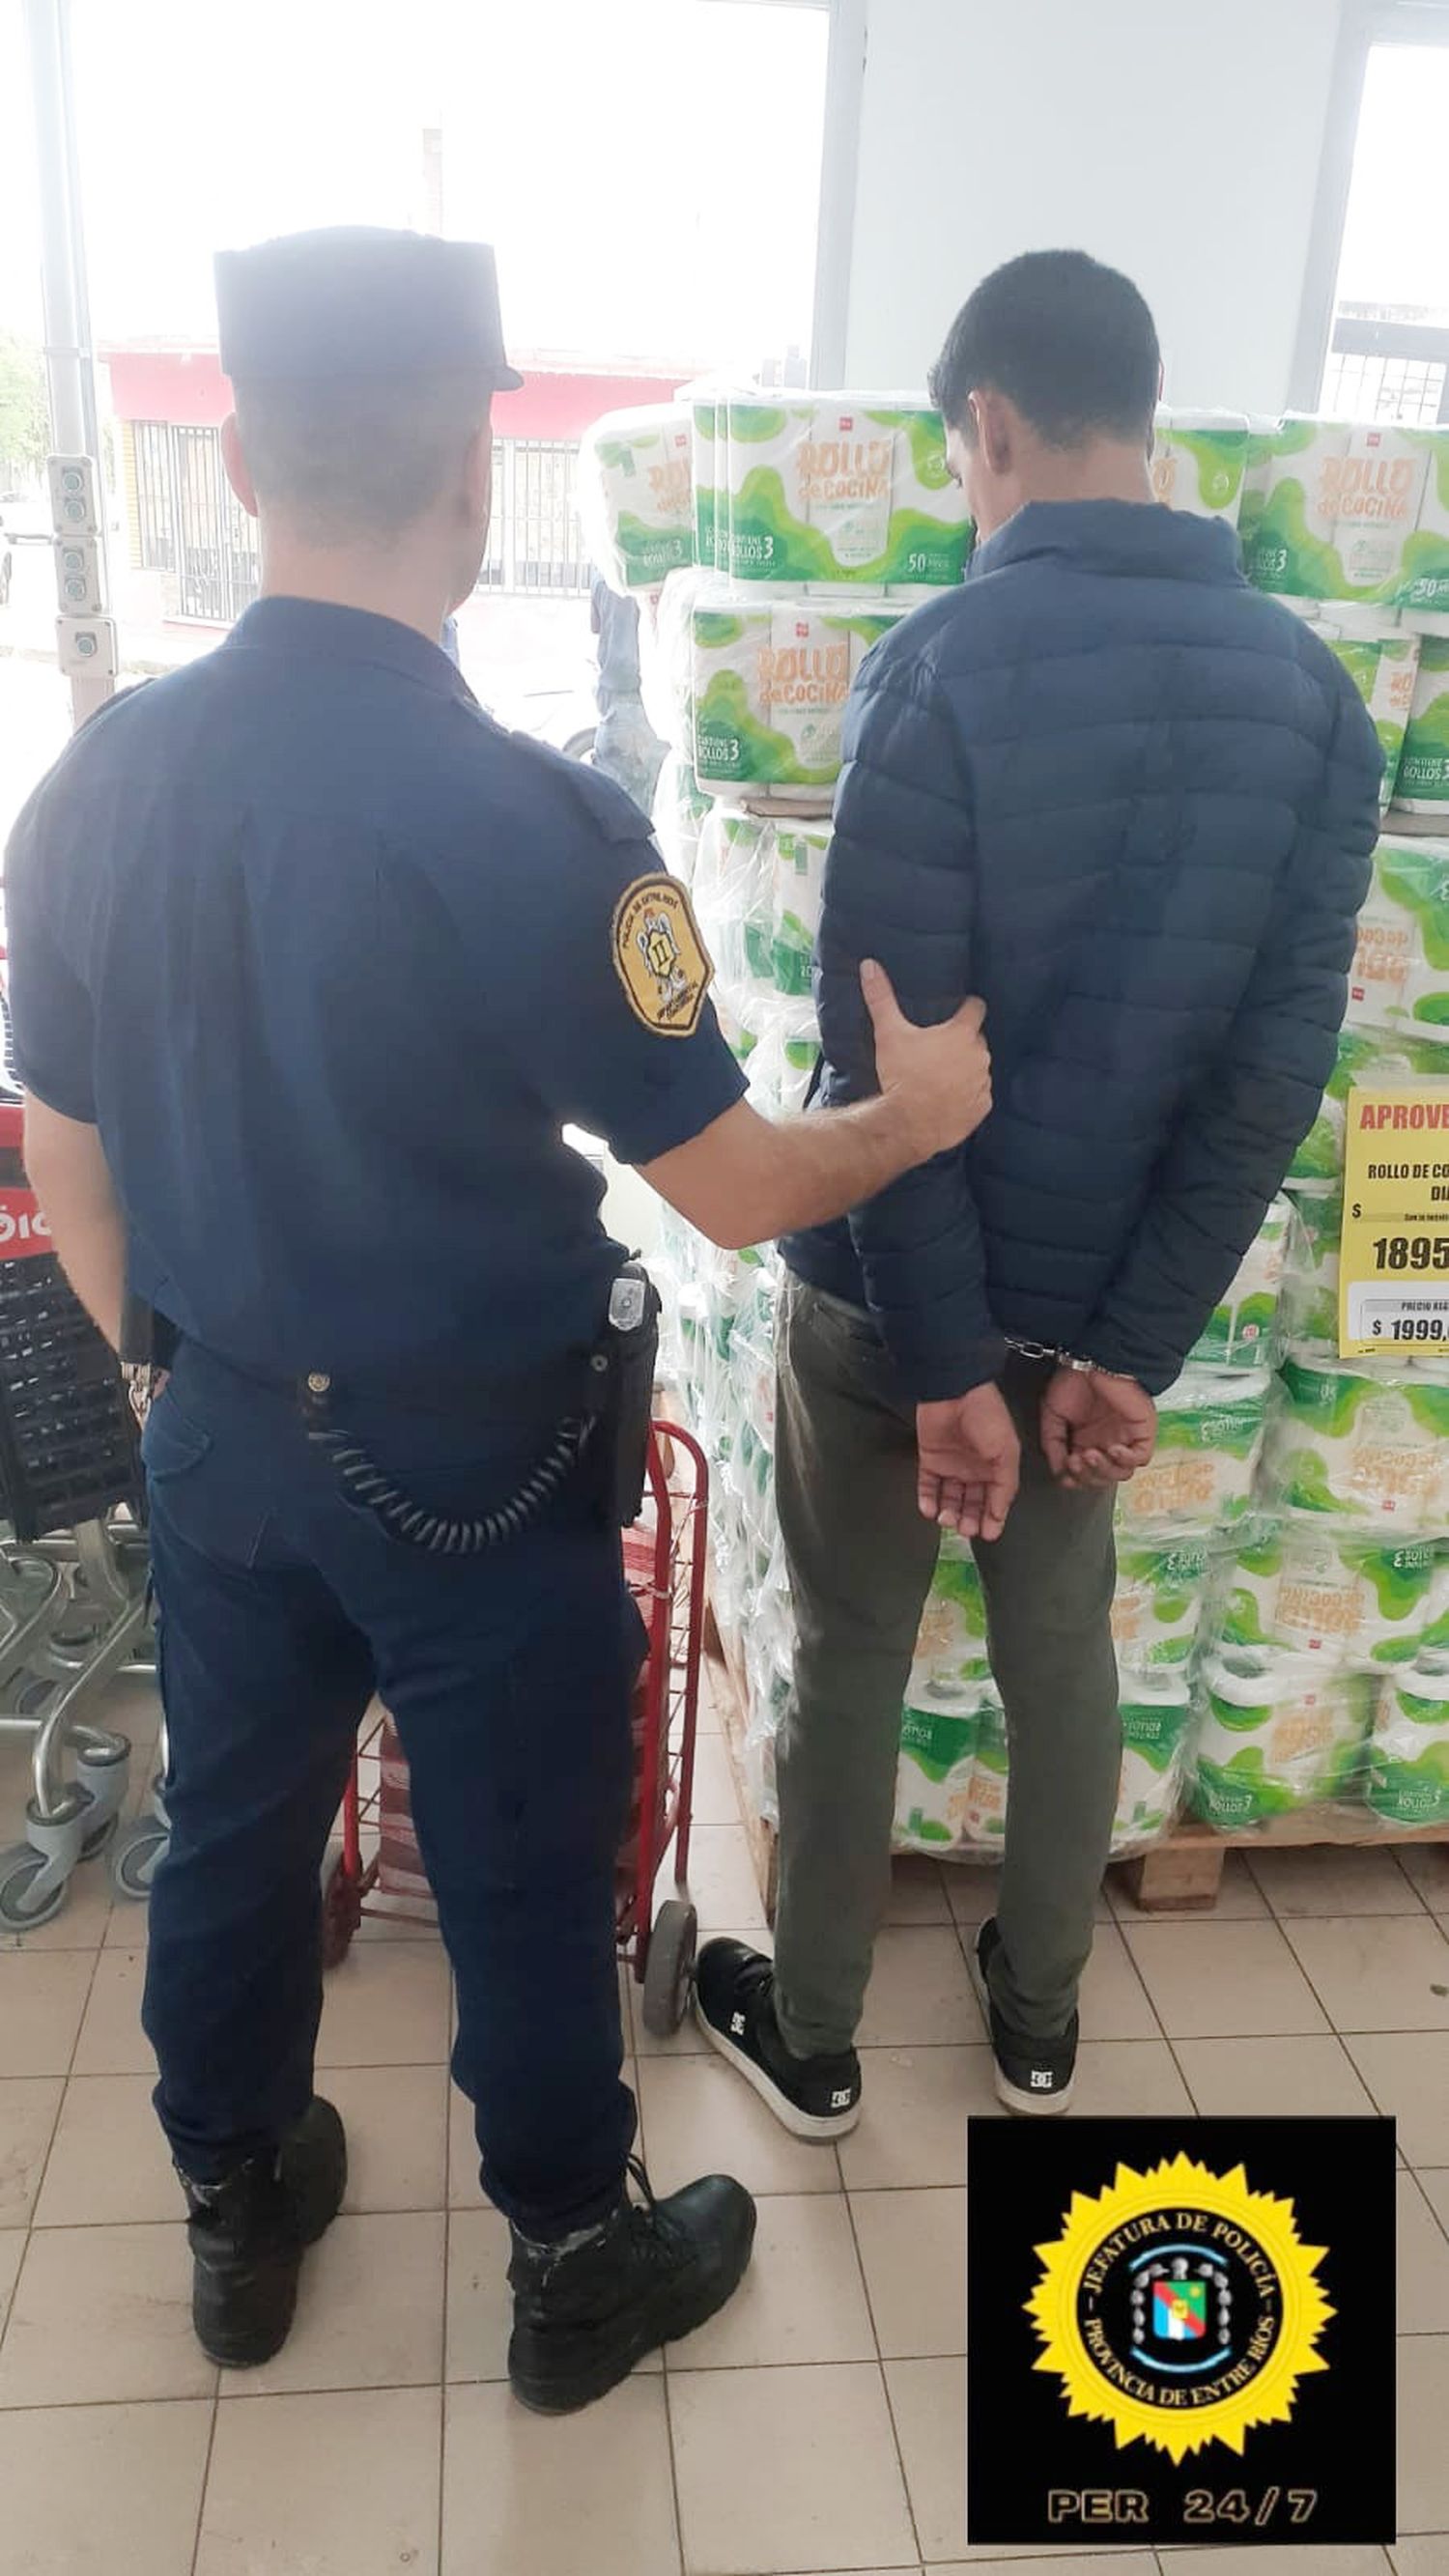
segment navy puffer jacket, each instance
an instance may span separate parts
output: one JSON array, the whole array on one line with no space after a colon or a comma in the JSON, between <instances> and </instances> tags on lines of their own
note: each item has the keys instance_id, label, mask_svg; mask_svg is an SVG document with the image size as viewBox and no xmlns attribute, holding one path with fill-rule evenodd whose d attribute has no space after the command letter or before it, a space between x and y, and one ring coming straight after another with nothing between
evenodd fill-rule
<instances>
[{"instance_id":1,"label":"navy puffer jacket","mask_svg":"<svg viewBox=\"0 0 1449 2576\"><path fill-rule=\"evenodd\" d=\"M783 1250L796 1274L872 1312L916 1400L955 1397L999 1372L1006 1337L1092 1358L1159 1393L1172 1380L1239 1262L1314 1115L1331 1066L1378 819L1379 743L1355 688L1311 627L1245 585L1227 527L1153 506L1108 502L1028 506L978 552L966 586L908 618L866 661L851 704L817 955L826 1103L850 1102L876 1087L857 966L867 954L884 962L909 1015L936 1021L974 990L986 998L996 1106L968 1146L907 1176L841 1224L788 1239Z\"/></svg>"}]
</instances>

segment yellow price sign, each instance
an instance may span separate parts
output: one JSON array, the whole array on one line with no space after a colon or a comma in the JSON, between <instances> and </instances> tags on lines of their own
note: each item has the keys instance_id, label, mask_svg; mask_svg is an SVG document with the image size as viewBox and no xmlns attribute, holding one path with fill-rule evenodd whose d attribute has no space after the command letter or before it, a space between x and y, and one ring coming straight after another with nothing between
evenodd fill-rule
<instances>
[{"instance_id":1,"label":"yellow price sign","mask_svg":"<svg viewBox=\"0 0 1449 2576\"><path fill-rule=\"evenodd\" d=\"M1449 1355L1449 1077L1444 1079L1351 1088L1347 1098L1344 1219L1340 1265L1340 1351L1343 1356L1389 1355L1442 1348Z\"/></svg>"}]
</instances>

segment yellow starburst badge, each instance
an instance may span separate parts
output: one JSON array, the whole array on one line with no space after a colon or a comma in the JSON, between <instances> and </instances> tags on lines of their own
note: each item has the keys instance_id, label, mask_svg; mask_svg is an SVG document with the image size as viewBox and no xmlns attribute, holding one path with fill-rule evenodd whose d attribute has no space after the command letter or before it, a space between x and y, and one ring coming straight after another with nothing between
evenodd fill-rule
<instances>
[{"instance_id":1,"label":"yellow starburst badge","mask_svg":"<svg viewBox=\"0 0 1449 2576\"><path fill-rule=\"evenodd\" d=\"M1329 2367L1316 2343L1332 2311L1316 2276L1324 2251L1300 2241L1293 2203L1253 2190L1241 2165L1221 2176L1182 2154L1142 2174L1119 2164L1113 2185L1096 2198L1074 2193L1061 2237L1035 2249L1044 2268L1027 2308L1044 2348L1034 2368L1060 2378L1069 2415L1112 2424L1118 2449L1141 2440L1179 2460L1215 2442L1240 2455L1252 2427L1290 2420L1300 2379Z\"/></svg>"}]
</instances>

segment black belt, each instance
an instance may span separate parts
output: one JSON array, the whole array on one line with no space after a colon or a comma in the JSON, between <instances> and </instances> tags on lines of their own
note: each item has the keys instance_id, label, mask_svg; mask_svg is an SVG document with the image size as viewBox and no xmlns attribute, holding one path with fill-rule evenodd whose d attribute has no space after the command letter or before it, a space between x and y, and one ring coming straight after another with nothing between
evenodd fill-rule
<instances>
[{"instance_id":1,"label":"black belt","mask_svg":"<svg viewBox=\"0 0 1449 2576\"><path fill-rule=\"evenodd\" d=\"M307 1421L320 1425L349 1411L370 1417L393 1411L444 1415L471 1422L536 1426L542 1422L553 1423L584 1410L591 1355L579 1351L533 1370L502 1377L437 1365L339 1376L322 1368L287 1377L252 1369L198 1343L192 1346L207 1359L243 1381L297 1402Z\"/></svg>"}]
</instances>

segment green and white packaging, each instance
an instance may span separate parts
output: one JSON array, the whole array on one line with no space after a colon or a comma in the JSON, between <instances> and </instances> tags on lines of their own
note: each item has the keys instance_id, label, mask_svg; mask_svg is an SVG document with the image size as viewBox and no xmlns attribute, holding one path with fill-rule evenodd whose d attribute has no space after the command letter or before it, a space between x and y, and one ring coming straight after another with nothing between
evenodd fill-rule
<instances>
[{"instance_id":1,"label":"green and white packaging","mask_svg":"<svg viewBox=\"0 0 1449 2576\"><path fill-rule=\"evenodd\" d=\"M1266 1479L1272 1499L1284 1509L1391 1527L1406 1538L1449 1530L1449 1387L1397 1364L1363 1361L1315 1365L1305 1358L1289 1357L1281 1371L1281 1395L1270 1430Z\"/></svg>"},{"instance_id":2,"label":"green and white packaging","mask_svg":"<svg viewBox=\"0 0 1449 2576\"><path fill-rule=\"evenodd\" d=\"M1342 574L1341 595L1396 604L1405 585L1407 548L1418 524L1429 459L1423 442L1391 423L1357 425L1352 431L1339 479L1335 525L1336 550Z\"/></svg>"},{"instance_id":3,"label":"green and white packaging","mask_svg":"<svg viewBox=\"0 0 1449 2576\"><path fill-rule=\"evenodd\" d=\"M1255 1650L1275 1648L1310 1657L1326 1666L1409 1663L1438 1640L1449 1612L1449 1571L1436 1544L1427 1538L1390 1541L1380 1529L1345 1530L1317 1515L1256 1522L1243 1533L1218 1615L1217 1633L1224 1646Z\"/></svg>"},{"instance_id":4,"label":"green and white packaging","mask_svg":"<svg viewBox=\"0 0 1449 2576\"><path fill-rule=\"evenodd\" d=\"M715 398L695 399L691 405L691 438L695 525L695 559L701 567L722 566L723 549L720 543L721 507L721 441L718 431L719 401ZM727 498L723 516L727 524Z\"/></svg>"},{"instance_id":5,"label":"green and white packaging","mask_svg":"<svg viewBox=\"0 0 1449 2576\"><path fill-rule=\"evenodd\" d=\"M811 994L815 943L820 921L825 866L833 830L828 822L793 822L782 819L775 825L775 858L773 896L773 978L782 993L805 998Z\"/></svg>"},{"instance_id":6,"label":"green and white packaging","mask_svg":"<svg viewBox=\"0 0 1449 2576\"><path fill-rule=\"evenodd\" d=\"M1420 640L1420 657L1413 701L1399 763L1395 802L1402 811L1442 818L1449 827L1449 635L1425 633Z\"/></svg>"},{"instance_id":7,"label":"green and white packaging","mask_svg":"<svg viewBox=\"0 0 1449 2576\"><path fill-rule=\"evenodd\" d=\"M1449 841L1427 839L1381 839L1375 851L1373 885L1359 918L1357 947L1349 981L1348 1023L1387 1031L1403 1027L1439 1043L1449 1043Z\"/></svg>"},{"instance_id":8,"label":"green and white packaging","mask_svg":"<svg viewBox=\"0 0 1449 2576\"><path fill-rule=\"evenodd\" d=\"M986 1615L980 1579L968 1541L944 1532L933 1579L919 1630L907 1693L909 1706L948 1713L973 1704L991 1673L986 1646Z\"/></svg>"},{"instance_id":9,"label":"green and white packaging","mask_svg":"<svg viewBox=\"0 0 1449 2576\"><path fill-rule=\"evenodd\" d=\"M1209 1570L1209 1551L1207 1538L1172 1534L1134 1536L1120 1533L1117 1548L1117 1580L1111 1615L1112 1637L1119 1667L1123 1674L1183 1666L1191 1656L1203 1610Z\"/></svg>"},{"instance_id":10,"label":"green and white packaging","mask_svg":"<svg viewBox=\"0 0 1449 2576\"><path fill-rule=\"evenodd\" d=\"M843 586L934 588L960 581L969 547L970 529L963 498L946 465L944 428L938 414L920 402L823 394L812 398L735 397L726 405L728 525L725 565L735 581L832 588Z\"/></svg>"},{"instance_id":11,"label":"green and white packaging","mask_svg":"<svg viewBox=\"0 0 1449 2576\"><path fill-rule=\"evenodd\" d=\"M1399 604L1407 611L1441 615L1449 611L1449 426L1442 426L1406 433L1426 449L1426 477L1416 531L1406 544Z\"/></svg>"},{"instance_id":12,"label":"green and white packaging","mask_svg":"<svg viewBox=\"0 0 1449 2576\"><path fill-rule=\"evenodd\" d=\"M979 1726L979 1711L983 1695L978 1690L957 1714L908 1706L904 1708L899 1745L893 1841L898 1848L938 1851L962 1847L968 1839L967 1821Z\"/></svg>"},{"instance_id":13,"label":"green and white packaging","mask_svg":"<svg viewBox=\"0 0 1449 2576\"><path fill-rule=\"evenodd\" d=\"M1237 1373L1190 1366L1158 1401L1158 1443L1152 1462L1118 1490L1117 1516L1120 1529L1131 1534L1145 1528L1175 1525L1201 1531L1230 1524L1248 1510L1262 1441L1269 1374L1266 1369Z\"/></svg>"},{"instance_id":14,"label":"green and white packaging","mask_svg":"<svg viewBox=\"0 0 1449 2576\"><path fill-rule=\"evenodd\" d=\"M1292 1351L1333 1359L1337 1358L1339 1331L1339 1257L1342 1231L1343 1203L1340 1191L1304 1191L1294 1195L1280 1313L1283 1337Z\"/></svg>"},{"instance_id":15,"label":"green and white packaging","mask_svg":"<svg viewBox=\"0 0 1449 2576\"><path fill-rule=\"evenodd\" d=\"M1244 1370L1274 1365L1277 1357L1278 1319L1291 1213L1288 1201L1281 1195L1272 1202L1259 1233L1224 1298L1209 1320L1188 1358L1188 1366Z\"/></svg>"},{"instance_id":16,"label":"green and white packaging","mask_svg":"<svg viewBox=\"0 0 1449 2576\"><path fill-rule=\"evenodd\" d=\"M765 818L715 800L701 828L696 857L694 901L701 932L720 981L730 993L742 994L757 986L773 990L773 903L774 847L772 823Z\"/></svg>"},{"instance_id":17,"label":"green and white packaging","mask_svg":"<svg viewBox=\"0 0 1449 2576\"><path fill-rule=\"evenodd\" d=\"M1360 1790L1366 1741L1373 1716L1375 1684L1370 1676L1327 1670L1309 1657L1279 1655L1263 1659L1258 1669L1220 1652L1204 1663L1189 1766L1191 1807L1199 1818L1221 1831L1245 1830L1328 1801L1355 1797Z\"/></svg>"},{"instance_id":18,"label":"green and white packaging","mask_svg":"<svg viewBox=\"0 0 1449 2576\"><path fill-rule=\"evenodd\" d=\"M1341 1183L1344 1160L1347 1097L1355 1083L1389 1085L1443 1077L1443 1059L1435 1042L1406 1030L1396 1033L1364 1028L1347 1028L1340 1034L1335 1065L1316 1120L1295 1156L1288 1177L1289 1187L1334 1189Z\"/></svg>"},{"instance_id":19,"label":"green and white packaging","mask_svg":"<svg viewBox=\"0 0 1449 2576\"><path fill-rule=\"evenodd\" d=\"M1149 1846L1170 1827L1178 1805L1182 1762L1191 1716L1190 1691L1183 1673L1162 1673L1149 1676L1125 1676L1120 1701L1123 1755L1112 1841L1113 1857Z\"/></svg>"},{"instance_id":20,"label":"green and white packaging","mask_svg":"<svg viewBox=\"0 0 1449 2576\"><path fill-rule=\"evenodd\" d=\"M1369 1745L1365 1794L1368 1806L1386 1822L1409 1829L1449 1824L1449 1669L1414 1668L1385 1682L1379 1696Z\"/></svg>"},{"instance_id":21,"label":"green and white packaging","mask_svg":"<svg viewBox=\"0 0 1449 2576\"><path fill-rule=\"evenodd\" d=\"M713 597L693 610L692 631L695 770L702 787L823 792L834 786L841 763L841 724L852 681L868 651L906 612L885 602L827 608L809 599L726 602Z\"/></svg>"},{"instance_id":22,"label":"green and white packaging","mask_svg":"<svg viewBox=\"0 0 1449 2576\"><path fill-rule=\"evenodd\" d=\"M1396 790L1405 737L1413 703L1420 659L1420 637L1397 627L1371 636L1341 631L1331 610L1319 627L1326 643L1354 681L1375 726L1385 763L1380 785L1380 811L1386 810Z\"/></svg>"},{"instance_id":23,"label":"green and white packaging","mask_svg":"<svg viewBox=\"0 0 1449 2576\"><path fill-rule=\"evenodd\" d=\"M964 1818L966 1840L974 1846L999 1850L1005 1837L1008 1794L1008 1751L1005 1713L994 1693L984 1693L979 1707L976 1743L971 1776L966 1792Z\"/></svg>"},{"instance_id":24,"label":"green and white packaging","mask_svg":"<svg viewBox=\"0 0 1449 2576\"><path fill-rule=\"evenodd\" d=\"M1245 414L1159 409L1154 426L1152 481L1155 498L1164 506L1237 524L1249 445L1249 425Z\"/></svg>"},{"instance_id":25,"label":"green and white packaging","mask_svg":"<svg viewBox=\"0 0 1449 2576\"><path fill-rule=\"evenodd\" d=\"M1248 580L1274 594L1313 599L1342 597L1345 585L1335 546L1339 492L1351 434L1349 424L1290 415L1272 429L1251 434L1240 517L1240 538Z\"/></svg>"},{"instance_id":26,"label":"green and white packaging","mask_svg":"<svg viewBox=\"0 0 1449 2576\"><path fill-rule=\"evenodd\" d=\"M604 415L583 437L579 452L578 511L591 560L610 587L625 596L639 589L657 589L671 572L692 562L696 553L690 412L683 405L650 407Z\"/></svg>"}]
</instances>

